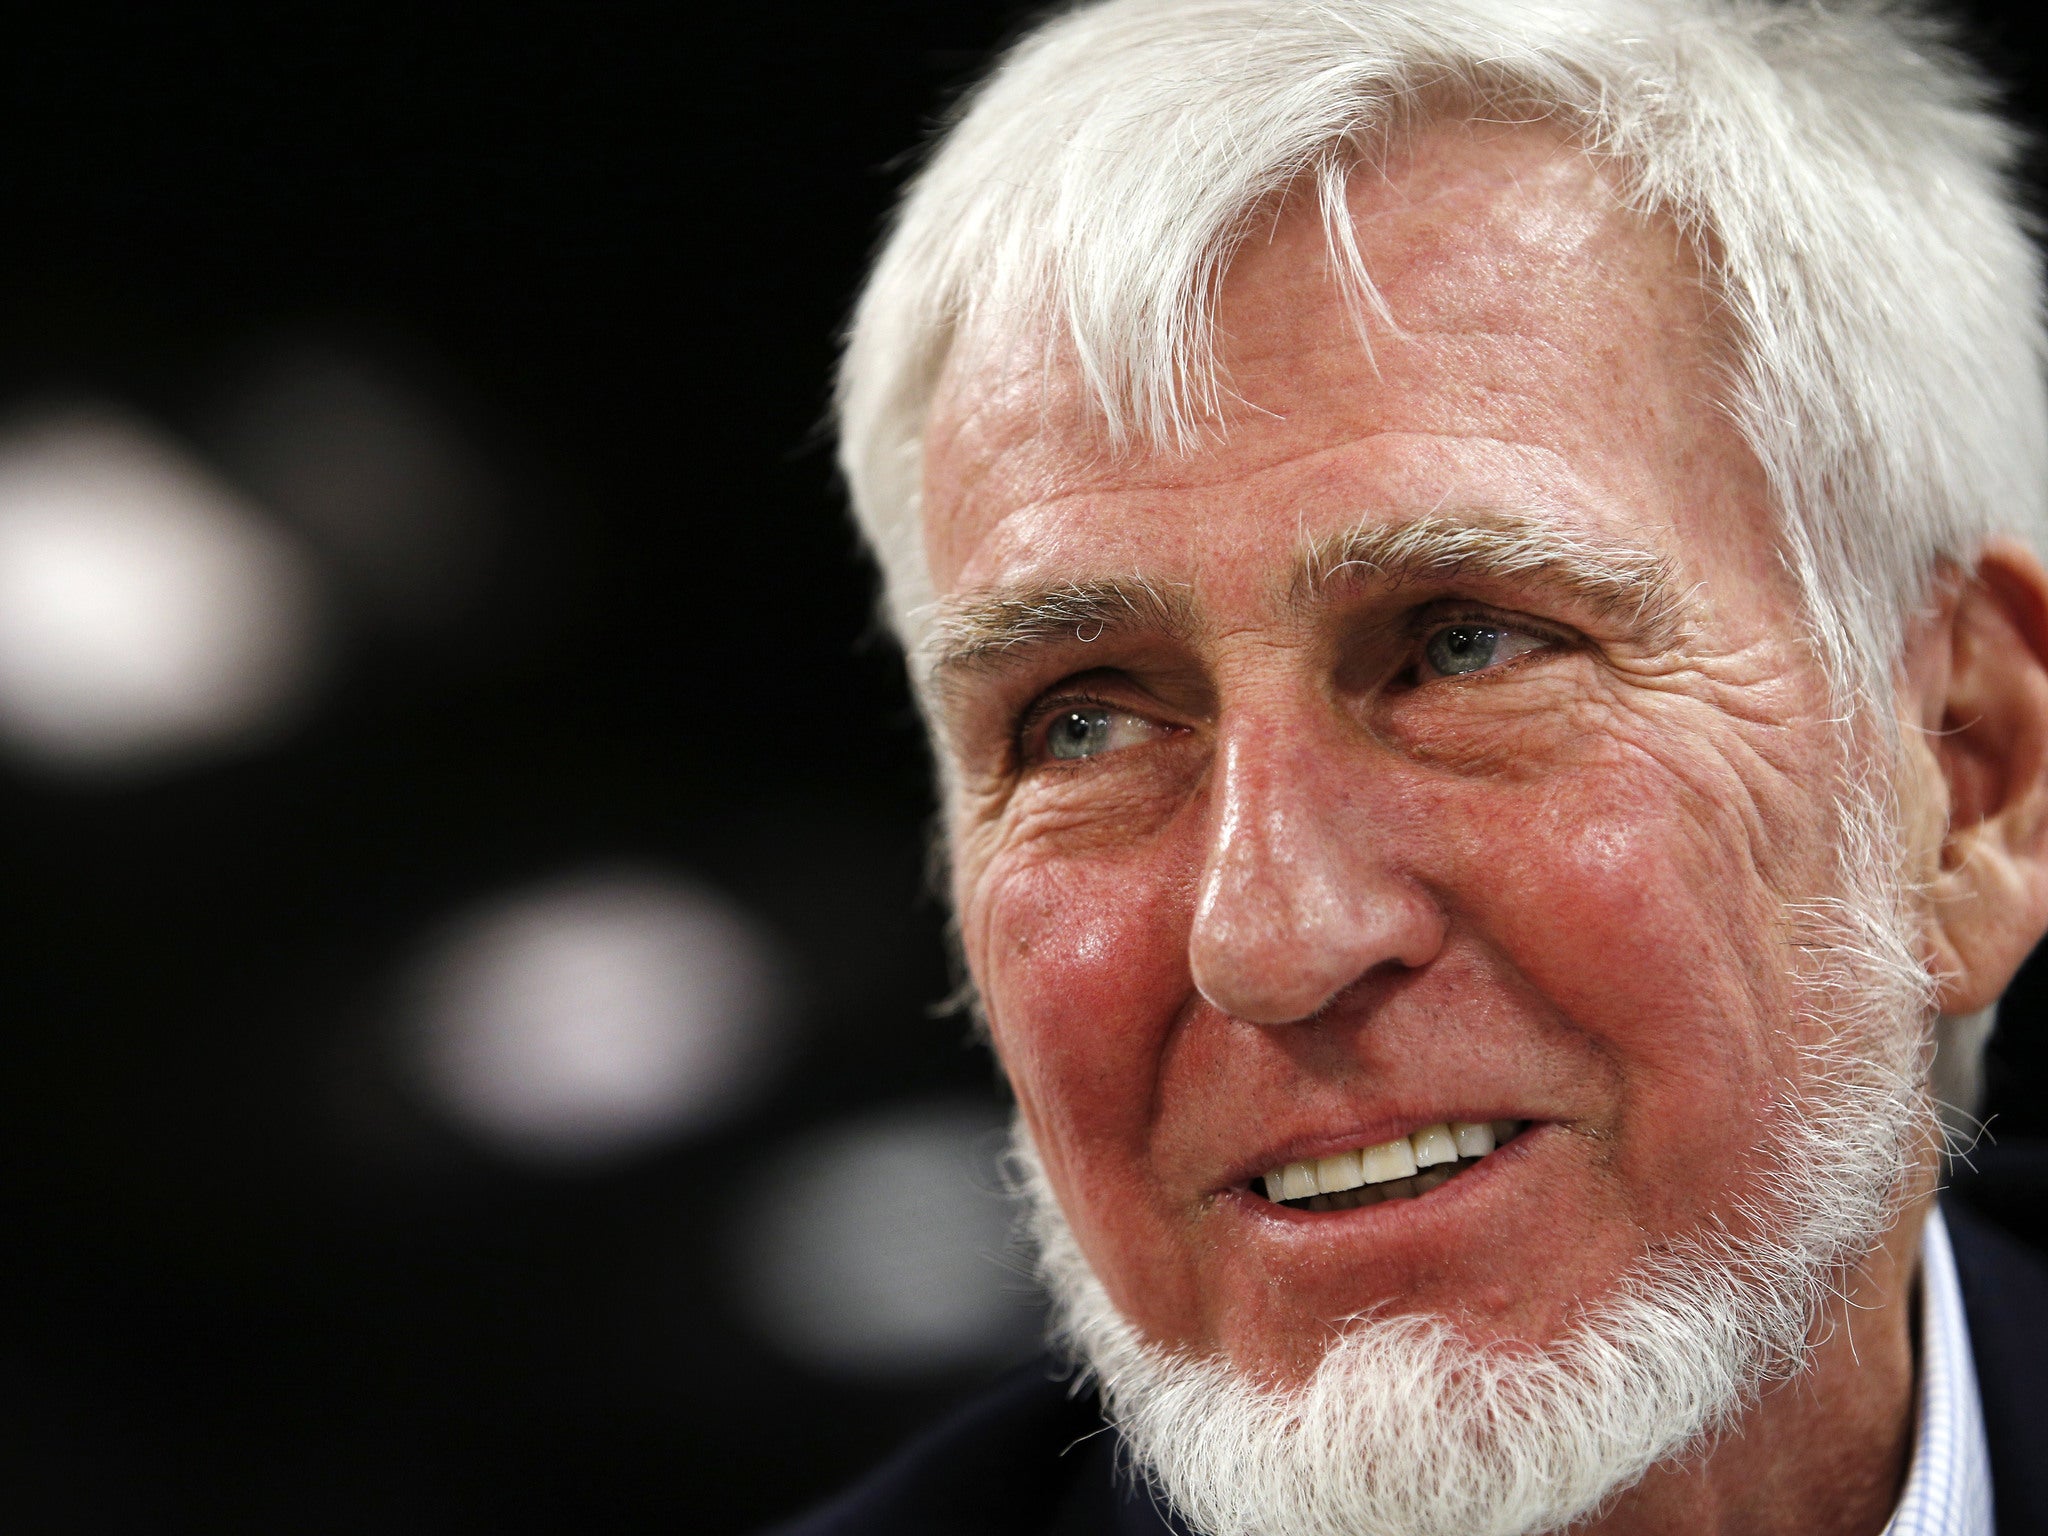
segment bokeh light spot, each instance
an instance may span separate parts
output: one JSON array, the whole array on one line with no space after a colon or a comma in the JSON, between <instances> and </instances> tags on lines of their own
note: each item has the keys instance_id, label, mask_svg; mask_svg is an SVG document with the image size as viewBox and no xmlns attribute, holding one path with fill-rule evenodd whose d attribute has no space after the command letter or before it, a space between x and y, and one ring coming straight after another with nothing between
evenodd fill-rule
<instances>
[{"instance_id":1,"label":"bokeh light spot","mask_svg":"<svg viewBox=\"0 0 2048 1536\"><path fill-rule=\"evenodd\" d=\"M1035 1292L1009 1255L1013 1202L999 1191L1000 1121L985 1107L943 1100L869 1117L812 1134L785 1148L757 1179L750 1171L735 1268L742 1298L758 1329L786 1354L816 1369L871 1378L904 1378L983 1367L1028 1353L1039 1332Z\"/></svg>"},{"instance_id":2,"label":"bokeh light spot","mask_svg":"<svg viewBox=\"0 0 2048 1536\"><path fill-rule=\"evenodd\" d=\"M722 895L694 881L642 872L590 872L510 895L458 919L431 948L416 979L415 1066L431 1097L453 1121L498 1151L540 1161L573 1162L615 1154L704 1128L743 1108L763 1083L782 1045L789 991L781 949L759 923Z\"/></svg>"},{"instance_id":3,"label":"bokeh light spot","mask_svg":"<svg viewBox=\"0 0 2048 1536\"><path fill-rule=\"evenodd\" d=\"M79 771L129 769L200 756L262 734L304 697L320 647L313 579L301 554L286 535L172 440L109 408L82 408L21 421L0 435L0 740L16 755L53 769Z\"/></svg>"}]
</instances>

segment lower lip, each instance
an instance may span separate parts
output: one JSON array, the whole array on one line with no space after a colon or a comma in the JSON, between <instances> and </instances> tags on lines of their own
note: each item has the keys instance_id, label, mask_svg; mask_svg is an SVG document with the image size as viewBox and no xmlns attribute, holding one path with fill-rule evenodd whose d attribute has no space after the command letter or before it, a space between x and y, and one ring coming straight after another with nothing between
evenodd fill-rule
<instances>
[{"instance_id":1,"label":"lower lip","mask_svg":"<svg viewBox=\"0 0 2048 1536\"><path fill-rule=\"evenodd\" d=\"M1405 1214L1428 1215L1446 1209L1452 1203L1442 1198L1463 1188L1465 1195L1476 1194L1498 1174L1509 1171L1526 1157L1531 1141L1550 1127L1533 1121L1523 1131L1469 1168L1426 1193L1338 1211L1314 1211L1289 1207L1270 1201L1247 1188L1233 1188L1223 1195L1247 1216L1294 1226L1322 1228L1332 1224L1397 1221Z\"/></svg>"}]
</instances>

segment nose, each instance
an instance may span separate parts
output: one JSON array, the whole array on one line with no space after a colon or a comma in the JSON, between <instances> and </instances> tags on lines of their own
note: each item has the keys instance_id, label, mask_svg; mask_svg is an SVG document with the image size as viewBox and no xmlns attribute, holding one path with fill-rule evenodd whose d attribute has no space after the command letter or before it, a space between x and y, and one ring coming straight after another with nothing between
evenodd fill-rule
<instances>
[{"instance_id":1,"label":"nose","mask_svg":"<svg viewBox=\"0 0 2048 1536\"><path fill-rule=\"evenodd\" d=\"M1243 731L1221 742L1213 825L1190 938L1193 983L1208 1002L1231 1017L1267 1026L1308 1019L1344 989L1378 967L1422 967L1439 952L1445 935L1445 916L1426 890L1391 864L1386 837L1375 837L1367 764L1337 744L1289 746L1274 733Z\"/></svg>"}]
</instances>

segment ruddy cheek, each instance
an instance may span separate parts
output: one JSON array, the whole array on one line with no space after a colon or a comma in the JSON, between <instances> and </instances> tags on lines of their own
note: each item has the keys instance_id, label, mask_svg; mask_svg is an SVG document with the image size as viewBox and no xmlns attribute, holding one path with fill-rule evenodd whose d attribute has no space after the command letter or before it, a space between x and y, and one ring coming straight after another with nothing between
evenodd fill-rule
<instances>
[{"instance_id":1,"label":"ruddy cheek","mask_svg":"<svg viewBox=\"0 0 2048 1536\"><path fill-rule=\"evenodd\" d=\"M1769 949L1777 905L1734 838L1716 837L1711 816L1685 814L1669 800L1618 785L1584 784L1523 809L1513 832L1495 826L1488 875L1469 886L1482 894L1476 922L1558 1014L1561 1027L1585 1038L1620 1068L1629 1085L1615 1125L1617 1155L1685 1165L1734 1153L1751 1138L1761 1087L1774 1079L1773 1045L1789 1003L1783 982L1784 958Z\"/></svg>"},{"instance_id":2,"label":"ruddy cheek","mask_svg":"<svg viewBox=\"0 0 2048 1536\"><path fill-rule=\"evenodd\" d=\"M1673 818L1670 804L1585 775L1529 793L1490 796L1487 803L1467 808L1460 842L1469 873L1459 881L1495 938L1536 962L1551 954L1559 980L1606 992L1640 977L1654 990L1658 975L1708 947L1701 923L1709 903L1743 902L1743 891L1728 888L1717 870L1698 857L1697 839Z\"/></svg>"},{"instance_id":3,"label":"ruddy cheek","mask_svg":"<svg viewBox=\"0 0 2048 1536\"><path fill-rule=\"evenodd\" d=\"M995 875L980 914L981 981L995 1039L1013 1082L1041 1129L1094 1140L1114 1126L1125 1136L1140 1133L1163 1038L1188 991L1186 973L1187 904L1145 869L1047 860Z\"/></svg>"}]
</instances>

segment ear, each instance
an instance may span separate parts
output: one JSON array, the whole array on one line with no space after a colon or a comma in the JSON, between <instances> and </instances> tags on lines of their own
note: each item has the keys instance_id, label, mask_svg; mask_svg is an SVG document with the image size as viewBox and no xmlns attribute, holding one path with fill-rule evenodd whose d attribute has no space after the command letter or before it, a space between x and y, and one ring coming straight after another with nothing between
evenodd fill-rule
<instances>
[{"instance_id":1,"label":"ear","mask_svg":"<svg viewBox=\"0 0 2048 1536\"><path fill-rule=\"evenodd\" d=\"M1941 981L1940 1010L1951 1015L1970 1014L1995 1003L2048 925L2048 573L2031 550L2016 540L2001 537L1987 546L1975 571L1942 587L1935 611L1912 627L1904 660L1900 706L1905 726L1918 728L1920 772L1907 777L1905 819L1924 884L1930 962Z\"/></svg>"}]
</instances>

